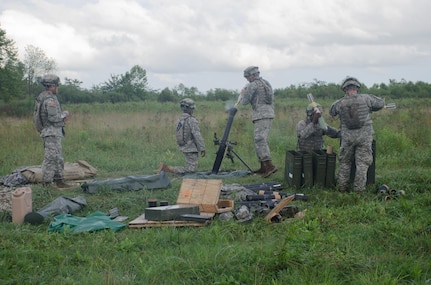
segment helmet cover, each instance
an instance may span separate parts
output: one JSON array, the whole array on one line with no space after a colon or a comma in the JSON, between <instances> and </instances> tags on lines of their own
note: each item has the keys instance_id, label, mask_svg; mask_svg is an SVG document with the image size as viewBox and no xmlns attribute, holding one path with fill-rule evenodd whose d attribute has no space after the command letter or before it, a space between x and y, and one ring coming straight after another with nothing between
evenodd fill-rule
<instances>
[{"instance_id":1,"label":"helmet cover","mask_svg":"<svg viewBox=\"0 0 431 285\"><path fill-rule=\"evenodd\" d=\"M362 86L361 85L357 79L353 77L348 77L343 81L341 89L344 91L347 87L352 85L357 87L358 89Z\"/></svg>"},{"instance_id":2,"label":"helmet cover","mask_svg":"<svg viewBox=\"0 0 431 285\"><path fill-rule=\"evenodd\" d=\"M251 75L258 74L260 73L258 67L256 66L251 66L247 67L244 71L244 77L247 77Z\"/></svg>"},{"instance_id":3,"label":"helmet cover","mask_svg":"<svg viewBox=\"0 0 431 285\"><path fill-rule=\"evenodd\" d=\"M182 110L188 109L189 110L194 110L195 108L195 103L192 99L188 98L184 98L184 99L180 101L180 106Z\"/></svg>"},{"instance_id":4,"label":"helmet cover","mask_svg":"<svg viewBox=\"0 0 431 285\"><path fill-rule=\"evenodd\" d=\"M51 86L58 86L60 82L60 80L58 76L53 74L47 74L42 77L40 81L41 84L46 87Z\"/></svg>"}]
</instances>

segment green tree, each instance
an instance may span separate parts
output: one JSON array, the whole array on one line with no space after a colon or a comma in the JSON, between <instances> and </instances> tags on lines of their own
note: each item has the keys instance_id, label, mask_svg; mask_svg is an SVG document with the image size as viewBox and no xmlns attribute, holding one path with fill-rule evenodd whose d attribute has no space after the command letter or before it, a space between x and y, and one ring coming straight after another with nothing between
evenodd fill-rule
<instances>
[{"instance_id":1,"label":"green tree","mask_svg":"<svg viewBox=\"0 0 431 285\"><path fill-rule=\"evenodd\" d=\"M111 75L111 77L108 81L103 83L99 88L105 93L116 93L113 97L116 103L119 99L117 98L126 98L127 101L140 100L145 100L148 89L148 85L146 72L147 71L137 64L131 68L131 70L122 75Z\"/></svg>"},{"instance_id":2,"label":"green tree","mask_svg":"<svg viewBox=\"0 0 431 285\"><path fill-rule=\"evenodd\" d=\"M166 87L162 90L157 98L157 101L162 102L174 102L176 101L178 97L176 96L175 95L170 89Z\"/></svg>"},{"instance_id":3,"label":"green tree","mask_svg":"<svg viewBox=\"0 0 431 285\"><path fill-rule=\"evenodd\" d=\"M43 50L39 48L32 45L28 45L25 49L24 63L25 69L25 73L27 85L27 89L28 95L35 95L35 88L38 84L38 79L45 74L54 72L56 69L56 64L53 58L48 58Z\"/></svg>"},{"instance_id":4,"label":"green tree","mask_svg":"<svg viewBox=\"0 0 431 285\"><path fill-rule=\"evenodd\" d=\"M23 95L22 86L23 70L23 66L17 58L18 53L13 40L9 39L6 35L6 31L0 28L0 98L5 102L9 102L11 99L18 98Z\"/></svg>"},{"instance_id":5,"label":"green tree","mask_svg":"<svg viewBox=\"0 0 431 285\"><path fill-rule=\"evenodd\" d=\"M215 88L217 89L212 90L214 89L209 90L206 95L207 99L211 101L216 101L220 100L221 101L236 100L238 96L239 95L237 91L227 90L228 89Z\"/></svg>"},{"instance_id":6,"label":"green tree","mask_svg":"<svg viewBox=\"0 0 431 285\"><path fill-rule=\"evenodd\" d=\"M197 87L187 87L183 84L181 82L178 86L174 87L174 90L176 90L180 97L189 97L194 98L194 97L203 95L198 89Z\"/></svg>"}]
</instances>

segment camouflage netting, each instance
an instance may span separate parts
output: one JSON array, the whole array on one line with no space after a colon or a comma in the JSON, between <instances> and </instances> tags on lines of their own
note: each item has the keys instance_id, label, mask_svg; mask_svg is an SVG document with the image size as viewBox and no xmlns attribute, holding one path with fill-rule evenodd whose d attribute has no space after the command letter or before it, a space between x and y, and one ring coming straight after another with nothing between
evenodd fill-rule
<instances>
[{"instance_id":1,"label":"camouflage netting","mask_svg":"<svg viewBox=\"0 0 431 285\"><path fill-rule=\"evenodd\" d=\"M12 210L11 208L12 192L14 189L15 188L5 187L1 187L0 192L0 211L4 211L11 212Z\"/></svg>"},{"instance_id":2,"label":"camouflage netting","mask_svg":"<svg viewBox=\"0 0 431 285\"><path fill-rule=\"evenodd\" d=\"M42 171L41 166L25 166L14 170L11 174L0 177L0 211L4 211L11 212L11 196L16 187L30 187L32 183L42 183ZM93 167L87 162L83 160L78 160L73 163L66 162L64 166L64 176L65 180L78 180L92 178L97 174L97 169Z\"/></svg>"},{"instance_id":3,"label":"camouflage netting","mask_svg":"<svg viewBox=\"0 0 431 285\"><path fill-rule=\"evenodd\" d=\"M9 175L4 176L0 178L0 186L15 187L31 183L42 183L42 170L41 166L25 166L15 170ZM64 168L64 180L70 180L85 179L93 177L97 174L97 169L93 167L87 162L83 160L78 160L74 163L65 163Z\"/></svg>"}]
</instances>

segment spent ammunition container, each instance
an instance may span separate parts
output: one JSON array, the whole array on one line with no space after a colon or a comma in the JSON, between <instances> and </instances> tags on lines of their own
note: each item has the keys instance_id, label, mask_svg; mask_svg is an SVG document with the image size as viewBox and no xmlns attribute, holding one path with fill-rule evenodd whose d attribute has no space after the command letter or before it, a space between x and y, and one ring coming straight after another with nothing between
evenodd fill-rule
<instances>
[{"instance_id":1,"label":"spent ammunition container","mask_svg":"<svg viewBox=\"0 0 431 285\"><path fill-rule=\"evenodd\" d=\"M302 186L302 154L296 151L292 150L287 150L286 152L285 163L285 170L284 179L287 184L292 187L299 188Z\"/></svg>"},{"instance_id":2,"label":"spent ammunition container","mask_svg":"<svg viewBox=\"0 0 431 285\"><path fill-rule=\"evenodd\" d=\"M336 183L335 177L336 161L336 154L334 153L327 153L326 175L325 183L325 187L330 188L331 188L335 187Z\"/></svg>"},{"instance_id":3,"label":"spent ammunition container","mask_svg":"<svg viewBox=\"0 0 431 285\"><path fill-rule=\"evenodd\" d=\"M314 185L318 185L324 187L325 187L326 170L327 156L325 151L321 150L317 150L313 151L313 165L314 181Z\"/></svg>"},{"instance_id":4,"label":"spent ammunition container","mask_svg":"<svg viewBox=\"0 0 431 285\"><path fill-rule=\"evenodd\" d=\"M307 151L299 151L299 152L302 156L302 178L301 183L302 181L302 187L309 188L313 186L314 185L313 168L313 162L312 153Z\"/></svg>"}]
</instances>

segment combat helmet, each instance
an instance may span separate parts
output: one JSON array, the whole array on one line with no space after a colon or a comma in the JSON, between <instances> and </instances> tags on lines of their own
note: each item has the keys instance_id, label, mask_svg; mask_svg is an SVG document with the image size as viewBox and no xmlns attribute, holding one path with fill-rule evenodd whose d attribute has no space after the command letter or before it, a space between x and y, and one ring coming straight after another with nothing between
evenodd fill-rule
<instances>
[{"instance_id":1,"label":"combat helmet","mask_svg":"<svg viewBox=\"0 0 431 285\"><path fill-rule=\"evenodd\" d=\"M306 111L307 117L311 117L314 113L314 109L313 104L309 104L306 108ZM321 114L322 112L322 106L319 104L318 103L316 107L320 110Z\"/></svg>"},{"instance_id":2,"label":"combat helmet","mask_svg":"<svg viewBox=\"0 0 431 285\"><path fill-rule=\"evenodd\" d=\"M47 74L42 77L40 81L41 84L46 87L51 86L58 86L60 82L60 78L56 75L52 74Z\"/></svg>"},{"instance_id":3,"label":"combat helmet","mask_svg":"<svg viewBox=\"0 0 431 285\"><path fill-rule=\"evenodd\" d=\"M256 74L260 74L259 70L257 66L251 66L247 67L244 71L244 77L248 77L248 76Z\"/></svg>"},{"instance_id":4,"label":"combat helmet","mask_svg":"<svg viewBox=\"0 0 431 285\"><path fill-rule=\"evenodd\" d=\"M357 87L358 89L362 86L361 85L357 79L353 77L347 77L343 82L341 88L344 92L347 87L352 85Z\"/></svg>"},{"instance_id":5,"label":"combat helmet","mask_svg":"<svg viewBox=\"0 0 431 285\"><path fill-rule=\"evenodd\" d=\"M183 111L186 110L194 110L195 108L195 103L192 99L188 98L185 98L180 101L180 106Z\"/></svg>"}]
</instances>

